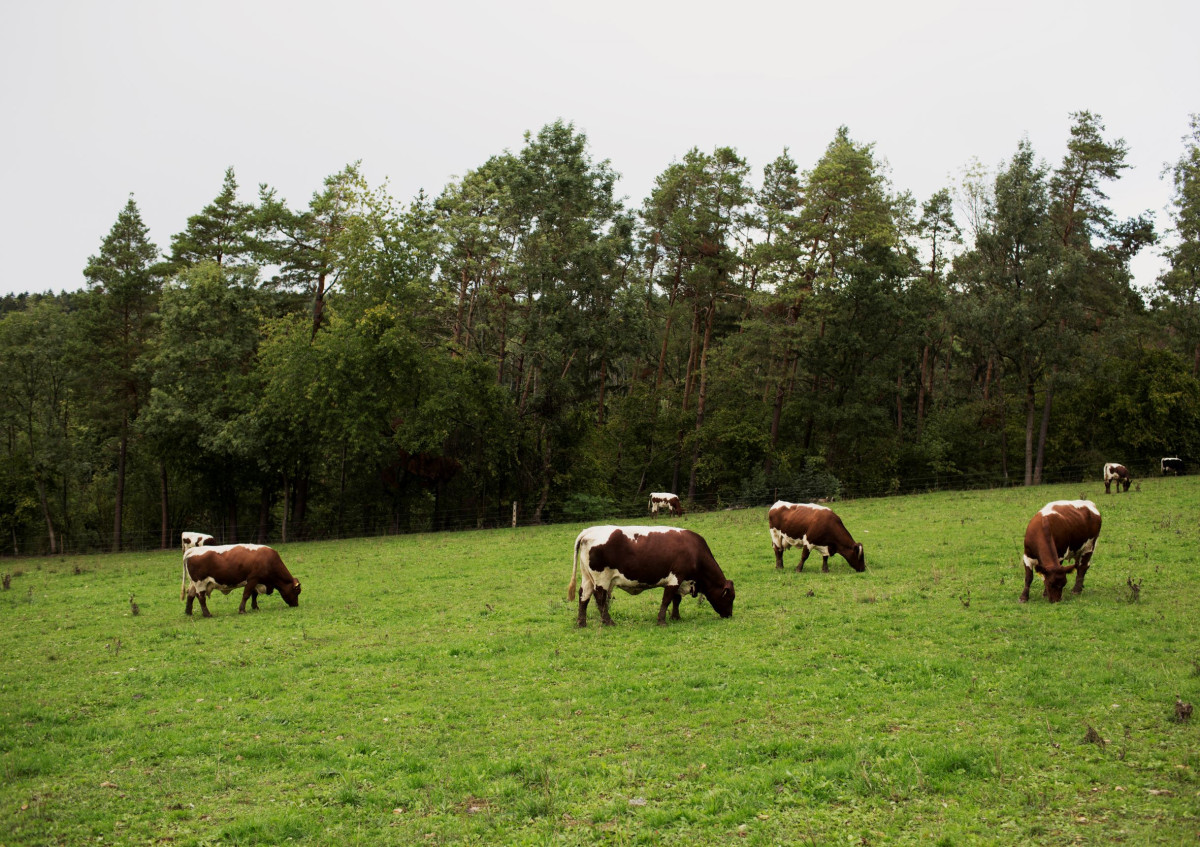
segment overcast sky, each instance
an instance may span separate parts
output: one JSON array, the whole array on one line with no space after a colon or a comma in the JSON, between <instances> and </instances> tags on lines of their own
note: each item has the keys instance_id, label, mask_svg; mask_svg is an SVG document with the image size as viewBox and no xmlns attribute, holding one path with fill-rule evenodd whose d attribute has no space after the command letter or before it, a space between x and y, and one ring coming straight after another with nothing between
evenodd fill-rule
<instances>
[{"instance_id":1,"label":"overcast sky","mask_svg":"<svg viewBox=\"0 0 1200 847\"><path fill-rule=\"evenodd\" d=\"M1025 136L1052 167L1063 157L1072 111L1089 110L1103 118L1109 138L1125 138L1133 167L1110 191L1113 207L1122 218L1152 209L1162 230L1171 193L1161 169L1179 158L1190 112L1200 112L1200 2L1169 0L830 2L510 2L168 2L9 0L0 5L0 292L81 289L84 269L132 192L159 249L219 192L225 167L234 166L244 200L253 200L260 182L274 186L295 208L305 205L324 177L359 159L372 186L388 179L394 196L405 201L421 189L434 196L451 180L506 149L519 150L524 134L562 117L588 135L594 160L608 159L622 178L617 191L638 207L661 171L693 147L735 146L759 180L762 168L786 147L804 170L812 167L841 124L890 163L893 184L922 200L953 181L973 158L994 169ZM1134 262L1138 285L1152 285L1162 259L1147 254Z\"/></svg>"}]
</instances>

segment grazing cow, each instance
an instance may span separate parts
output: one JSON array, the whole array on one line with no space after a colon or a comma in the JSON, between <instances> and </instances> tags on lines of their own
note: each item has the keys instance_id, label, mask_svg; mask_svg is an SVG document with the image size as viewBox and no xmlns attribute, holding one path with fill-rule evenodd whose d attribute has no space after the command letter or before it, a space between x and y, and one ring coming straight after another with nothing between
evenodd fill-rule
<instances>
[{"instance_id":1,"label":"grazing cow","mask_svg":"<svg viewBox=\"0 0 1200 847\"><path fill-rule=\"evenodd\" d=\"M768 516L769 529L776 560L776 568L783 568L783 553L786 548L797 546L802 547L801 557L796 570L800 573L811 550L816 549L822 556L822 572L828 572L828 558L832 555L841 554L856 572L865 571L865 558L862 544L856 543L837 514L827 507L814 504L795 504L778 500L770 509Z\"/></svg>"},{"instance_id":2,"label":"grazing cow","mask_svg":"<svg viewBox=\"0 0 1200 847\"><path fill-rule=\"evenodd\" d=\"M1103 467L1103 477L1105 486L1106 494L1111 493L1110 487L1113 482L1117 482L1117 492L1119 493L1123 490L1127 492L1131 482L1131 478L1128 469L1123 465L1115 463L1106 463Z\"/></svg>"},{"instance_id":3,"label":"grazing cow","mask_svg":"<svg viewBox=\"0 0 1200 847\"><path fill-rule=\"evenodd\" d=\"M674 516L682 516L684 512L681 506L678 496L672 493L660 492L651 493L648 507L651 514L657 514L660 509L667 509Z\"/></svg>"},{"instance_id":4,"label":"grazing cow","mask_svg":"<svg viewBox=\"0 0 1200 847\"><path fill-rule=\"evenodd\" d=\"M211 545L214 536L197 532L181 532L181 544L184 551L198 546Z\"/></svg>"},{"instance_id":5,"label":"grazing cow","mask_svg":"<svg viewBox=\"0 0 1200 847\"><path fill-rule=\"evenodd\" d=\"M211 617L205 600L215 589L227 594L236 588L245 587L238 613L244 613L247 600L257 609L257 594L271 594L276 588L288 606L297 606L302 585L290 573L275 550L269 547L253 544L233 544L213 547L203 546L190 549L183 553L183 581L180 600L186 599L185 613L191 616L194 598L199 598L204 617Z\"/></svg>"},{"instance_id":6,"label":"grazing cow","mask_svg":"<svg viewBox=\"0 0 1200 847\"><path fill-rule=\"evenodd\" d=\"M575 542L571 580L568 589L568 600L574 600L577 577L581 577L577 626L586 627L586 609L591 596L595 594L603 625L615 624L608 611L613 588L620 588L630 594L638 594L647 589L662 587L664 592L656 623L665 625L667 605L673 605L671 619L679 620L679 601L683 595L703 594L721 617L731 617L735 595L733 582L726 579L703 537L690 530L672 527L627 526L597 526L582 530Z\"/></svg>"},{"instance_id":7,"label":"grazing cow","mask_svg":"<svg viewBox=\"0 0 1200 847\"><path fill-rule=\"evenodd\" d=\"M1177 457L1165 457L1161 459L1161 471L1163 475L1169 474L1178 475L1184 473L1184 464L1183 460Z\"/></svg>"},{"instance_id":8,"label":"grazing cow","mask_svg":"<svg viewBox=\"0 0 1200 847\"><path fill-rule=\"evenodd\" d=\"M1052 501L1034 515L1027 527L1024 539L1025 586L1019 601L1027 603L1034 570L1043 575L1044 583L1044 596L1052 603L1060 601L1070 572L1075 569L1076 577L1072 592L1080 595L1101 528L1101 516L1095 504L1090 500ZM1070 567L1063 567L1062 562L1070 559L1075 561Z\"/></svg>"}]
</instances>

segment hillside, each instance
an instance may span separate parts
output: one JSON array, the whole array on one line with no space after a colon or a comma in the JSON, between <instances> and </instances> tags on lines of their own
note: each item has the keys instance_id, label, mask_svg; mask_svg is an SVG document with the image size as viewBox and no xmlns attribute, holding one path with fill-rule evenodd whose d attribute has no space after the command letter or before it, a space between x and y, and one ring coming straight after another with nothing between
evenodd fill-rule
<instances>
[{"instance_id":1,"label":"hillside","mask_svg":"<svg viewBox=\"0 0 1200 847\"><path fill-rule=\"evenodd\" d=\"M179 552L20 561L0 602L0 830L3 843L362 844L709 844L732 837L747 844L830 843L1179 843L1198 831L1198 725L1172 721L1176 696L1200 704L1199 477L1143 480L1127 494L1105 496L1101 483L862 500L834 504L866 554L867 572L857 575L838 557L822 575L818 556L798 575L794 550L776 572L762 509L691 515L676 521L703 534L738 592L733 618L722 621L702 602L685 599L680 622L656 628L658 591L613 599L614 628L575 629L575 607L564 600L577 525L295 544L278 548L304 588L297 610L264 596L259 613L236 615L239 593L211 598L212 619L182 615ZM1030 604L1021 605L1020 541L1029 516L1047 500L1084 497L1097 501L1105 522L1084 593L1050 606L1036 581Z\"/></svg>"}]
</instances>

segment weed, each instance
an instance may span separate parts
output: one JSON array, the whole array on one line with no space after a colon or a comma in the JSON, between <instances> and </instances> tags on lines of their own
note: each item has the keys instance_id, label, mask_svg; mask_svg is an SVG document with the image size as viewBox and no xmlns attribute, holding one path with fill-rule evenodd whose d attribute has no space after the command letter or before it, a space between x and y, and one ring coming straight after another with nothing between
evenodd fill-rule
<instances>
[{"instance_id":1,"label":"weed","mask_svg":"<svg viewBox=\"0 0 1200 847\"><path fill-rule=\"evenodd\" d=\"M1127 602L1132 603L1138 602L1140 598L1140 592L1143 580L1139 579L1135 582L1131 576L1129 576L1126 583L1129 591Z\"/></svg>"},{"instance_id":2,"label":"weed","mask_svg":"<svg viewBox=\"0 0 1200 847\"><path fill-rule=\"evenodd\" d=\"M1085 726L1087 727L1087 731L1084 736L1083 741L1086 743L1096 744L1103 749L1106 745L1106 741L1090 723L1085 722Z\"/></svg>"},{"instance_id":3,"label":"weed","mask_svg":"<svg viewBox=\"0 0 1200 847\"><path fill-rule=\"evenodd\" d=\"M12 573L5 573L2 578L2 585L4 591L10 590L11 586Z\"/></svg>"}]
</instances>

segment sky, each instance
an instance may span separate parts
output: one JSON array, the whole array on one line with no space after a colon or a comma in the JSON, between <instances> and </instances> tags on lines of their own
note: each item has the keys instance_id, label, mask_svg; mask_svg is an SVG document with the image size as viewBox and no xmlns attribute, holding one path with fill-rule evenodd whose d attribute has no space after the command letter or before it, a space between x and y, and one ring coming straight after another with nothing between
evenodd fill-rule
<instances>
[{"instance_id":1,"label":"sky","mask_svg":"<svg viewBox=\"0 0 1200 847\"><path fill-rule=\"evenodd\" d=\"M593 160L610 160L627 205L639 207L658 174L692 148L736 147L760 180L762 168L787 148L802 169L812 168L841 125L887 161L893 185L922 201L943 187L953 187L973 160L995 171L1025 137L1051 168L1062 160L1074 111L1100 115L1108 138L1126 140L1131 167L1107 192L1120 218L1153 211L1160 231L1167 227L1171 187L1162 170L1181 156L1190 113L1200 112L1200 3L1193 1L946 0L806 2L609 0L605 2L327 2L259 0L173 2L8 0L0 6L0 293L76 290L85 286L82 272L132 193L159 249L219 192L226 167L233 166L245 201L265 182L296 208L305 206L325 177L360 159L367 179L405 202L421 190L431 195L497 153L520 150L525 134L561 118L587 135ZM1151 287L1164 262L1156 249L1134 259L1135 285Z\"/></svg>"}]
</instances>

